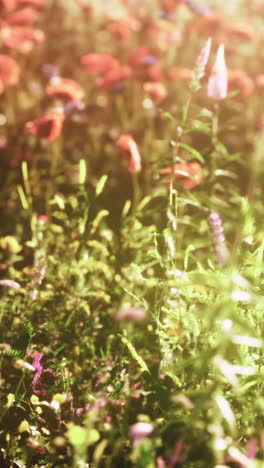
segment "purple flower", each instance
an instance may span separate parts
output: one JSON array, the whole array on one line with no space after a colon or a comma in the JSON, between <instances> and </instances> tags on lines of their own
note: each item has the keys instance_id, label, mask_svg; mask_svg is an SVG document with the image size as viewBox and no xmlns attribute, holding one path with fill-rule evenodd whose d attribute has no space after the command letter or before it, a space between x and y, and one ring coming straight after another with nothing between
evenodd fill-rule
<instances>
[{"instance_id":1,"label":"purple flower","mask_svg":"<svg viewBox=\"0 0 264 468\"><path fill-rule=\"evenodd\" d=\"M135 446L139 445L142 439L146 438L151 436L154 430L154 428L152 424L143 422L138 422L131 426L129 431L132 436L134 439L134 446Z\"/></svg>"},{"instance_id":2,"label":"purple flower","mask_svg":"<svg viewBox=\"0 0 264 468\"><path fill-rule=\"evenodd\" d=\"M2 279L4 280L0 280L0 286L6 287L12 289L17 290L21 289L21 285L18 283L12 280L6 279Z\"/></svg>"},{"instance_id":3,"label":"purple flower","mask_svg":"<svg viewBox=\"0 0 264 468\"><path fill-rule=\"evenodd\" d=\"M222 223L221 216L215 212L210 214L208 218L208 223L210 227L212 235L212 238L214 246L217 262L221 266L225 266L228 261L228 253L225 240L224 229Z\"/></svg>"},{"instance_id":4,"label":"purple flower","mask_svg":"<svg viewBox=\"0 0 264 468\"><path fill-rule=\"evenodd\" d=\"M181 441L179 441L176 445L174 451L174 452L170 460L169 468L174 468L175 464L184 462L183 461L183 459L181 455L185 447L184 443Z\"/></svg>"},{"instance_id":5,"label":"purple flower","mask_svg":"<svg viewBox=\"0 0 264 468\"><path fill-rule=\"evenodd\" d=\"M146 312L145 310L141 308L131 307L128 307L121 309L116 316L115 319L119 321L122 320L138 321L142 321L145 320L146 316Z\"/></svg>"},{"instance_id":6,"label":"purple flower","mask_svg":"<svg viewBox=\"0 0 264 468\"><path fill-rule=\"evenodd\" d=\"M32 364L36 371L35 375L32 382L32 385L34 389L38 386L41 385L41 380L43 372L44 373L49 373L55 376L56 376L56 372L51 369L44 369L40 362L41 361L43 357L43 353L37 353L32 363ZM37 390L36 393L45 393L45 391L43 390Z\"/></svg>"},{"instance_id":7,"label":"purple flower","mask_svg":"<svg viewBox=\"0 0 264 468\"><path fill-rule=\"evenodd\" d=\"M58 76L58 69L57 65L51 64L45 64L42 69L43 71L44 76L49 80L57 76Z\"/></svg>"},{"instance_id":8,"label":"purple flower","mask_svg":"<svg viewBox=\"0 0 264 468\"><path fill-rule=\"evenodd\" d=\"M215 62L208 80L208 88L207 95L212 98L218 101L223 99L227 96L228 80L228 75L227 68L225 62L225 53L224 46L222 43L218 48Z\"/></svg>"},{"instance_id":9,"label":"purple flower","mask_svg":"<svg viewBox=\"0 0 264 468\"><path fill-rule=\"evenodd\" d=\"M142 65L146 66L150 66L155 65L158 61L159 59L156 57L152 55L146 55L142 57L141 60L140 59Z\"/></svg>"},{"instance_id":10,"label":"purple flower","mask_svg":"<svg viewBox=\"0 0 264 468\"><path fill-rule=\"evenodd\" d=\"M204 46L201 50L195 62L195 66L201 68L201 69L203 72L207 64L209 58L211 47L211 42L212 42L211 38L209 38Z\"/></svg>"}]
</instances>

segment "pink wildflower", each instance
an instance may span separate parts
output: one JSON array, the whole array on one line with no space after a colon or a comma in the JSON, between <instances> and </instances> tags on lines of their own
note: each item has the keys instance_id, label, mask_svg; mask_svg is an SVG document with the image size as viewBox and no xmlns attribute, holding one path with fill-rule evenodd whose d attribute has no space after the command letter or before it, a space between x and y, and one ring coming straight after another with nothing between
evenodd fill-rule
<instances>
[{"instance_id":1,"label":"pink wildflower","mask_svg":"<svg viewBox=\"0 0 264 468\"><path fill-rule=\"evenodd\" d=\"M171 457L170 461L169 468L173 468L177 463L181 463L183 462L182 453L185 447L185 445L181 439L176 445L172 456Z\"/></svg>"},{"instance_id":2,"label":"pink wildflower","mask_svg":"<svg viewBox=\"0 0 264 468\"><path fill-rule=\"evenodd\" d=\"M123 150L129 153L130 157L128 169L130 173L139 172L141 171L141 156L138 150L137 144L130 134L121 134L118 139L117 141L117 145Z\"/></svg>"},{"instance_id":3,"label":"pink wildflower","mask_svg":"<svg viewBox=\"0 0 264 468\"><path fill-rule=\"evenodd\" d=\"M142 439L146 438L151 436L154 430L153 425L149 423L142 422L138 422L130 426L130 433L134 439L134 446L135 446L139 445Z\"/></svg>"},{"instance_id":4,"label":"pink wildflower","mask_svg":"<svg viewBox=\"0 0 264 468\"><path fill-rule=\"evenodd\" d=\"M146 312L145 310L141 308L132 307L128 307L120 310L116 316L115 319L119 321L122 320L138 321L142 321L145 320L146 316Z\"/></svg>"},{"instance_id":5,"label":"pink wildflower","mask_svg":"<svg viewBox=\"0 0 264 468\"><path fill-rule=\"evenodd\" d=\"M218 49L215 62L208 80L208 92L207 90L208 97L218 100L222 100L227 96L228 80L228 74L225 62L224 47L222 43Z\"/></svg>"},{"instance_id":6,"label":"pink wildflower","mask_svg":"<svg viewBox=\"0 0 264 468\"><path fill-rule=\"evenodd\" d=\"M211 47L211 38L209 38L206 43L204 47L201 50L195 62L195 67L199 67L202 70L204 70L207 64L209 58Z\"/></svg>"},{"instance_id":7,"label":"pink wildflower","mask_svg":"<svg viewBox=\"0 0 264 468\"><path fill-rule=\"evenodd\" d=\"M3 279L1 280L0 281L0 286L6 287L12 289L17 290L21 289L21 285L17 282L12 280L7 279Z\"/></svg>"},{"instance_id":8,"label":"pink wildflower","mask_svg":"<svg viewBox=\"0 0 264 468\"><path fill-rule=\"evenodd\" d=\"M36 387L41 385L42 374L45 373L49 373L55 376L56 376L56 372L51 369L44 369L40 362L41 361L43 357L43 353L37 353L33 361L32 365L36 372L34 377L32 383L33 388L35 389ZM35 393L45 393L45 391L43 390L35 390Z\"/></svg>"}]
</instances>

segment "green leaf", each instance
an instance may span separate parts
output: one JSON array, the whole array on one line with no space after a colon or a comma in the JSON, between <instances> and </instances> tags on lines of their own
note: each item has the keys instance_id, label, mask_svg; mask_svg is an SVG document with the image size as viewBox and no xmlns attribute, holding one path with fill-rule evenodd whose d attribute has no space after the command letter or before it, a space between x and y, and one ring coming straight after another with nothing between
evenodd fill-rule
<instances>
[{"instance_id":1,"label":"green leaf","mask_svg":"<svg viewBox=\"0 0 264 468\"><path fill-rule=\"evenodd\" d=\"M96 187L96 191L95 194L97 198L102 192L104 188L106 182L108 178L108 175L103 175L98 182Z\"/></svg>"},{"instance_id":2,"label":"green leaf","mask_svg":"<svg viewBox=\"0 0 264 468\"><path fill-rule=\"evenodd\" d=\"M67 435L70 442L74 447L79 446L87 446L87 433L86 429L76 425L72 423L68 423L68 430Z\"/></svg>"},{"instance_id":3,"label":"green leaf","mask_svg":"<svg viewBox=\"0 0 264 468\"><path fill-rule=\"evenodd\" d=\"M82 447L82 448L87 447L94 444L95 443L99 440L100 436L99 432L95 429L91 428L84 428L80 426L74 424L70 422L68 426L67 436L70 442L75 448Z\"/></svg>"},{"instance_id":4,"label":"green leaf","mask_svg":"<svg viewBox=\"0 0 264 468\"><path fill-rule=\"evenodd\" d=\"M197 159L201 162L204 163L204 159L202 155L196 150L188 145L184 143L179 142L178 145L183 148L189 152Z\"/></svg>"},{"instance_id":5,"label":"green leaf","mask_svg":"<svg viewBox=\"0 0 264 468\"><path fill-rule=\"evenodd\" d=\"M81 185L85 183L86 177L86 163L84 159L81 159L79 163L79 182Z\"/></svg>"},{"instance_id":6,"label":"green leaf","mask_svg":"<svg viewBox=\"0 0 264 468\"><path fill-rule=\"evenodd\" d=\"M176 119L175 118L170 112L161 110L162 117L166 117L167 119L173 121L174 123Z\"/></svg>"},{"instance_id":7,"label":"green leaf","mask_svg":"<svg viewBox=\"0 0 264 468\"><path fill-rule=\"evenodd\" d=\"M140 367L143 372L148 372L150 375L150 372L146 364L142 358L141 358L132 344L125 336L121 335L119 335L119 336L124 345L125 344L129 350L133 358L136 360Z\"/></svg>"}]
</instances>

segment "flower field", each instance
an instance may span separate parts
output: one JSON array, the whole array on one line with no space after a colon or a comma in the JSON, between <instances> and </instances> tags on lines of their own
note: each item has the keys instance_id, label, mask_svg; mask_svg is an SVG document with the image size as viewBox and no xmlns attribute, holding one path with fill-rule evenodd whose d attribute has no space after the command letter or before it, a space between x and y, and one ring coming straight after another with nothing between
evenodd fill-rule
<instances>
[{"instance_id":1,"label":"flower field","mask_svg":"<svg viewBox=\"0 0 264 468\"><path fill-rule=\"evenodd\" d=\"M264 185L264 0L234 0L227 2L200 0L0 0L0 215L0 468L264 468L264 365L263 344L264 322Z\"/></svg>"}]
</instances>

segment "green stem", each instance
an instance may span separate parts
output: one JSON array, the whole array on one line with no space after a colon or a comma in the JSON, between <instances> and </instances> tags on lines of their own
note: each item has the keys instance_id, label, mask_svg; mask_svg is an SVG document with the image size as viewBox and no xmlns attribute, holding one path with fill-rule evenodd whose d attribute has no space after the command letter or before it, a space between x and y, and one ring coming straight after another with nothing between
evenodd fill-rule
<instances>
[{"instance_id":1,"label":"green stem","mask_svg":"<svg viewBox=\"0 0 264 468\"><path fill-rule=\"evenodd\" d=\"M51 151L51 160L49 177L47 190L46 195L46 212L49 217L50 213L50 201L52 197L54 192L54 188L55 178L57 170L61 147L61 143L60 139L59 139L54 142L52 147L53 151Z\"/></svg>"},{"instance_id":2,"label":"green stem","mask_svg":"<svg viewBox=\"0 0 264 468\"><path fill-rule=\"evenodd\" d=\"M210 163L210 173L209 178L210 192L210 200L212 200L212 196L214 195L215 187L215 173L217 166L217 153L216 146L218 141L219 123L219 104L215 102L214 106L212 120L212 128L211 139L212 149Z\"/></svg>"},{"instance_id":3,"label":"green stem","mask_svg":"<svg viewBox=\"0 0 264 468\"><path fill-rule=\"evenodd\" d=\"M139 182L138 173L135 172L131 174L132 180L133 194L132 209L131 207L132 214L136 209L137 208L140 198L140 187Z\"/></svg>"}]
</instances>

